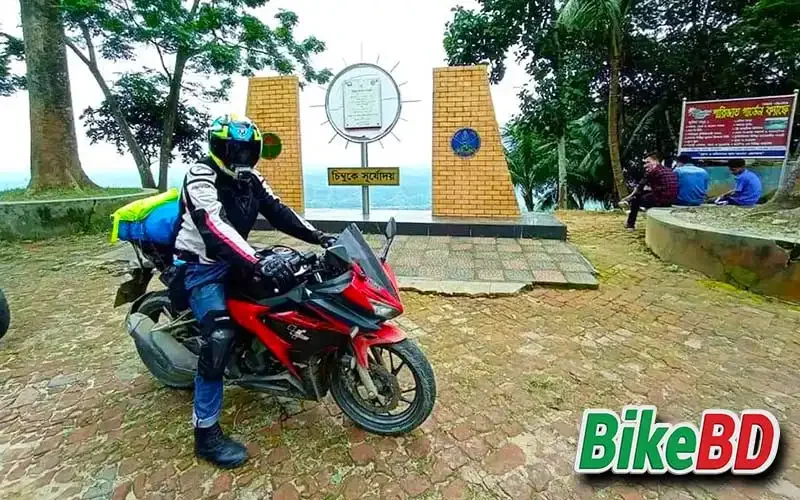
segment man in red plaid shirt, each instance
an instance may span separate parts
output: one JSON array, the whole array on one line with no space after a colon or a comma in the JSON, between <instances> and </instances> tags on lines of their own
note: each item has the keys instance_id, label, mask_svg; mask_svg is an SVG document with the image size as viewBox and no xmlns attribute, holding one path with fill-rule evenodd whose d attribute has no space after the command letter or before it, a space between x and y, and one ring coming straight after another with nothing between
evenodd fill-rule
<instances>
[{"instance_id":1,"label":"man in red plaid shirt","mask_svg":"<svg viewBox=\"0 0 800 500\"><path fill-rule=\"evenodd\" d=\"M671 169L665 167L661 164L662 158L660 152L652 152L645 157L644 162L646 171L644 177L631 194L620 202L630 204L630 212L626 226L628 230L634 230L637 217L641 208L664 207L670 206L675 202L678 192L678 183L677 174Z\"/></svg>"}]
</instances>

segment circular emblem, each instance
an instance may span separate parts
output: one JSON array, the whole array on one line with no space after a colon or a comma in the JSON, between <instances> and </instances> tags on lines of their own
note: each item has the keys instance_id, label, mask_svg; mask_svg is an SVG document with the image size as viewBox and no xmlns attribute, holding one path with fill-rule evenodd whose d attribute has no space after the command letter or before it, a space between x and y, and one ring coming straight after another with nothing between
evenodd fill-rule
<instances>
[{"instance_id":1,"label":"circular emblem","mask_svg":"<svg viewBox=\"0 0 800 500\"><path fill-rule=\"evenodd\" d=\"M378 141L390 133L399 120L402 106L399 87L389 72L373 63L357 63L342 70L333 78L327 89L325 101L325 110L329 123L337 134L350 142L361 143L369 143Z\"/></svg>"},{"instance_id":2,"label":"circular emblem","mask_svg":"<svg viewBox=\"0 0 800 500\"><path fill-rule=\"evenodd\" d=\"M280 139L276 134L270 133L263 134L262 143L261 158L270 160L276 158L281 154L282 146Z\"/></svg>"},{"instance_id":3,"label":"circular emblem","mask_svg":"<svg viewBox=\"0 0 800 500\"><path fill-rule=\"evenodd\" d=\"M456 131L451 140L451 148L456 155L462 157L472 157L480 148L480 136L476 131L470 128L463 128L457 131Z\"/></svg>"}]
</instances>

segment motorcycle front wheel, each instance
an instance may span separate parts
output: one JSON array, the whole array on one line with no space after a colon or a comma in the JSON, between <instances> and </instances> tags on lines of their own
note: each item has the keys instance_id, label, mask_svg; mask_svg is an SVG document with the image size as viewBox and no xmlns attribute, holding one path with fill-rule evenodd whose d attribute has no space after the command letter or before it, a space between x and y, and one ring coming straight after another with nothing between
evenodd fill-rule
<instances>
[{"instance_id":1,"label":"motorcycle front wheel","mask_svg":"<svg viewBox=\"0 0 800 500\"><path fill-rule=\"evenodd\" d=\"M370 395L356 369L340 363L334 371L331 383L331 392L334 399L344 413L358 426L369 432L380 435L393 436L405 434L412 431L424 422L431 414L436 399L436 387L433 369L424 354L416 344L407 339L395 344L382 345L371 348L369 363L369 374L378 393Z\"/></svg>"},{"instance_id":2,"label":"motorcycle front wheel","mask_svg":"<svg viewBox=\"0 0 800 500\"><path fill-rule=\"evenodd\" d=\"M0 290L0 338L2 338L7 331L9 327L10 321L10 309L7 301L2 290Z\"/></svg>"}]
</instances>

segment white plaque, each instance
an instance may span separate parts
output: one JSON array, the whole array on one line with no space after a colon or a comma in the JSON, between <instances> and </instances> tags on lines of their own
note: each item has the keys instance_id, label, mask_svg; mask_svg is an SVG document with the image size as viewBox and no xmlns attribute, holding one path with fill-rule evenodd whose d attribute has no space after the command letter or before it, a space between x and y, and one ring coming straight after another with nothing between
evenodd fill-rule
<instances>
[{"instance_id":1,"label":"white plaque","mask_svg":"<svg viewBox=\"0 0 800 500\"><path fill-rule=\"evenodd\" d=\"M358 78L345 81L343 87L344 125L344 129L373 129L382 127L382 103L381 82L380 78Z\"/></svg>"}]
</instances>

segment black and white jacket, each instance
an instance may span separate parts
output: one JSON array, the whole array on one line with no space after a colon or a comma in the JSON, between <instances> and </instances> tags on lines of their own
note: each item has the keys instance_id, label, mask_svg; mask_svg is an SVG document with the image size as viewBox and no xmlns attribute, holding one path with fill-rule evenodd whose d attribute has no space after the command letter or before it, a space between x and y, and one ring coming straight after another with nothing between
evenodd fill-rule
<instances>
[{"instance_id":1,"label":"black and white jacket","mask_svg":"<svg viewBox=\"0 0 800 500\"><path fill-rule=\"evenodd\" d=\"M224 261L250 269L257 263L256 251L246 240L260 212L274 228L309 243L319 243L319 232L292 209L281 202L261 175L256 170L248 180L236 180L218 170L211 159L208 158L190 167L183 184L181 195L180 227L176 238L175 247L181 257L205 264L212 264L218 261Z\"/></svg>"}]
</instances>

